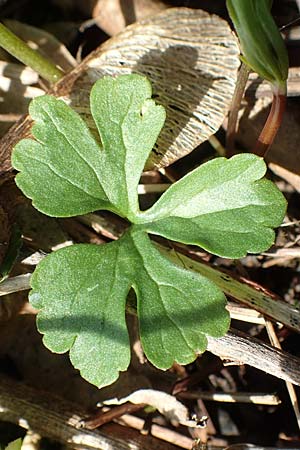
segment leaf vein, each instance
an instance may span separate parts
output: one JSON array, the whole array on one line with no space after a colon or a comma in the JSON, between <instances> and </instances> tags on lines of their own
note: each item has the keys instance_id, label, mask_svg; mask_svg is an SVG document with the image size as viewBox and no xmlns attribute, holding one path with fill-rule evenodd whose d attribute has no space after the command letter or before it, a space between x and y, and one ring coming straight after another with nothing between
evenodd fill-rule
<instances>
[{"instance_id":1,"label":"leaf vein","mask_svg":"<svg viewBox=\"0 0 300 450\"><path fill-rule=\"evenodd\" d=\"M55 127L58 132L74 151L78 156L86 165L91 171L100 185L103 190L104 191L103 187L97 172L87 159L85 159L83 155L81 155L76 146L73 145L66 134L60 129L59 124L54 118L52 118L50 114L43 108L42 108L45 114L53 123ZM101 155L100 151L100 148L97 146L99 149L99 160Z\"/></svg>"},{"instance_id":2,"label":"leaf vein","mask_svg":"<svg viewBox=\"0 0 300 450\"><path fill-rule=\"evenodd\" d=\"M99 197L97 197L91 194L85 190L80 186L76 185L73 181L69 179L65 176L57 172L53 166L49 163L42 160L41 160L35 156L27 156L28 159L32 159L39 162L40 163L45 166L57 176L66 182L80 191L87 195L91 198L95 200L103 201L107 201L106 200Z\"/></svg>"}]
</instances>

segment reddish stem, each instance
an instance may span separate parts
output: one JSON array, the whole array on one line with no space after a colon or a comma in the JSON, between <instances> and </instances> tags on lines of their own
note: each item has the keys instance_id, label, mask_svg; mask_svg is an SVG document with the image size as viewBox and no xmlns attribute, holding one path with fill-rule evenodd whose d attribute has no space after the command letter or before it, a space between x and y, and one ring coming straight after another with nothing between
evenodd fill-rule
<instances>
[{"instance_id":1,"label":"reddish stem","mask_svg":"<svg viewBox=\"0 0 300 450\"><path fill-rule=\"evenodd\" d=\"M286 103L286 93L281 89L274 87L273 99L271 109L269 115L262 131L258 139L253 152L259 156L265 157L276 136L276 135L281 124Z\"/></svg>"}]
</instances>

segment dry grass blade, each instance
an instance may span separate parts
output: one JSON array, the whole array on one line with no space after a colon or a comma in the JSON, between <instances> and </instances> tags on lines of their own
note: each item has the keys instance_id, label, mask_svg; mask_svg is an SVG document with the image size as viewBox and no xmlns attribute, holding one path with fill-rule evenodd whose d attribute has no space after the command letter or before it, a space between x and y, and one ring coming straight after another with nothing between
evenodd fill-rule
<instances>
[{"instance_id":1,"label":"dry grass blade","mask_svg":"<svg viewBox=\"0 0 300 450\"><path fill-rule=\"evenodd\" d=\"M292 406L293 407L299 430L300 428L300 416L299 405L295 389L292 383L288 381L286 381L286 386L288 391ZM272 323L268 320L266 320L265 324L266 328L271 344L276 348L281 350L281 346Z\"/></svg>"},{"instance_id":2,"label":"dry grass blade","mask_svg":"<svg viewBox=\"0 0 300 450\"><path fill-rule=\"evenodd\" d=\"M30 289L30 283L29 285L31 274L32 273L28 273L26 274L21 275L14 277L9 278L4 281L5 282L0 283L0 296L2 296L13 293L21 291Z\"/></svg>"},{"instance_id":3,"label":"dry grass blade","mask_svg":"<svg viewBox=\"0 0 300 450\"><path fill-rule=\"evenodd\" d=\"M220 402L235 403L250 403L264 405L277 405L281 404L281 401L277 395L273 394L258 393L248 392L242 392L226 393L222 392L196 391L189 391L178 394L180 399L186 399L190 400L194 399L198 400L199 398L203 400Z\"/></svg>"},{"instance_id":4,"label":"dry grass blade","mask_svg":"<svg viewBox=\"0 0 300 450\"><path fill-rule=\"evenodd\" d=\"M247 364L274 376L300 386L300 359L264 343L239 331L231 329L224 337L218 338L214 338L208 337L208 350L223 359L233 360L240 364Z\"/></svg>"},{"instance_id":5,"label":"dry grass blade","mask_svg":"<svg viewBox=\"0 0 300 450\"><path fill-rule=\"evenodd\" d=\"M300 310L274 296L271 296L267 291L259 290L258 286L253 286L249 280L241 278L237 279L203 262L194 254L190 254L188 250L183 255L184 249L182 246L179 250L168 250L164 247L160 246L160 250L174 262L184 267L202 274L218 285L225 294L252 308L298 332L300 331Z\"/></svg>"},{"instance_id":6,"label":"dry grass blade","mask_svg":"<svg viewBox=\"0 0 300 450\"><path fill-rule=\"evenodd\" d=\"M259 324L263 325L265 324L265 320L263 315L254 309L248 308L244 306L231 302L228 302L226 307L230 314L231 319L233 319L245 322Z\"/></svg>"}]
</instances>

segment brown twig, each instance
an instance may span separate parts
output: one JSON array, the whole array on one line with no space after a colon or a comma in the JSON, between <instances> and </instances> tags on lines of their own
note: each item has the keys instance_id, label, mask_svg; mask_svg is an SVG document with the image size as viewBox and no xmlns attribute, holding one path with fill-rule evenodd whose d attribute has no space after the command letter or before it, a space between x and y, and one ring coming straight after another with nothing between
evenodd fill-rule
<instances>
[{"instance_id":1,"label":"brown twig","mask_svg":"<svg viewBox=\"0 0 300 450\"><path fill-rule=\"evenodd\" d=\"M151 424L151 435L157 438L162 440L166 443L174 444L178 447L190 450L193 443L192 439L177 432L173 430L156 424ZM145 426L145 421L138 417L131 415L127 414L118 419L117 418L117 423L124 426L133 428L139 430L141 433ZM157 450L157 447L154 448Z\"/></svg>"},{"instance_id":2,"label":"brown twig","mask_svg":"<svg viewBox=\"0 0 300 450\"><path fill-rule=\"evenodd\" d=\"M240 106L244 93L248 78L250 72L247 66L242 62L239 72L234 94L233 97L229 114L227 127L226 138L226 142L227 156L232 156L234 153L234 145L235 141L236 129L238 118L238 114Z\"/></svg>"},{"instance_id":3,"label":"brown twig","mask_svg":"<svg viewBox=\"0 0 300 450\"><path fill-rule=\"evenodd\" d=\"M127 403L113 407L107 411L100 410L93 415L81 421L80 424L81 427L89 430L93 430L122 416L125 414L130 414L134 412L138 411L146 406L145 404L134 404L127 402Z\"/></svg>"}]
</instances>

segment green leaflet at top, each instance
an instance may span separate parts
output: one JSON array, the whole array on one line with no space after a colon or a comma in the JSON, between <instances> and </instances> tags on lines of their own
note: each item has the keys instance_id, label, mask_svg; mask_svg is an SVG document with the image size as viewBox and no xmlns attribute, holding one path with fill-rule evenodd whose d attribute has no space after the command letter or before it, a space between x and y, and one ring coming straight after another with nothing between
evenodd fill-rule
<instances>
[{"instance_id":1,"label":"green leaflet at top","mask_svg":"<svg viewBox=\"0 0 300 450\"><path fill-rule=\"evenodd\" d=\"M17 184L39 210L49 215L63 217L86 213L99 209L108 209L128 219L133 224L119 241L100 246L78 244L52 253L39 264L32 277L31 303L40 310L38 317L38 328L44 335L44 342L53 351L60 353L70 351L70 359L88 381L100 387L116 381L119 372L127 369L131 357L125 318L126 298L131 287L135 292L141 340L146 356L157 367L167 369L175 361L183 364L191 361L206 348L207 335L217 337L225 333L229 325L229 316L225 308L225 297L218 287L201 275L178 267L162 256L149 239L148 232L181 242L198 245L217 255L238 258L249 252L259 252L268 248L274 240L274 228L283 220L286 204L285 199L273 183L263 178L266 170L264 160L252 154L240 154L230 159L218 158L200 166L169 188L148 211L139 211L137 187L146 160L155 142L165 119L165 110L151 99L151 86L146 78L138 75L125 75L117 78L105 77L97 81L91 92L91 109L99 134L94 137L85 123L68 105L50 96L39 97L31 102L30 113L35 122L32 132L34 139L21 140L13 152L13 166L20 171L16 178Z\"/></svg>"},{"instance_id":2,"label":"green leaflet at top","mask_svg":"<svg viewBox=\"0 0 300 450\"><path fill-rule=\"evenodd\" d=\"M284 87L288 74L288 58L286 49L283 40L279 31L270 12L272 1L268 0L226 0L227 8L239 38L243 55L243 60L255 71L262 77L274 84Z\"/></svg>"},{"instance_id":3,"label":"green leaflet at top","mask_svg":"<svg viewBox=\"0 0 300 450\"><path fill-rule=\"evenodd\" d=\"M15 148L12 160L13 166L21 172L16 179L18 185L28 197L32 199L35 207L46 214L59 217L67 217L85 213L98 209L108 209L130 219L138 212L137 188L140 176L148 156L152 149L165 120L165 109L155 104L151 97L151 85L145 77L128 75L116 78L106 77L98 81L92 89L90 99L91 111L99 132L101 142L95 139L82 119L65 103L50 96L39 97L31 102L29 112L35 123L32 129L32 133L36 140L28 139L22 140Z\"/></svg>"}]
</instances>

